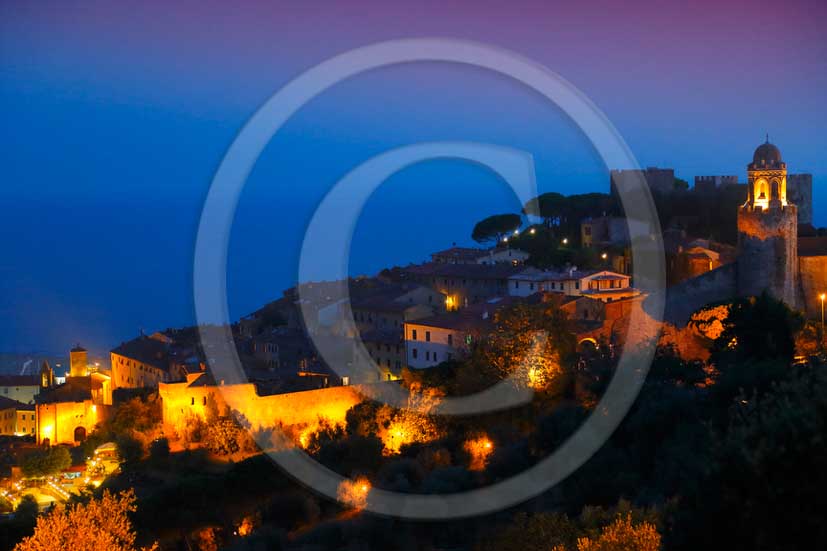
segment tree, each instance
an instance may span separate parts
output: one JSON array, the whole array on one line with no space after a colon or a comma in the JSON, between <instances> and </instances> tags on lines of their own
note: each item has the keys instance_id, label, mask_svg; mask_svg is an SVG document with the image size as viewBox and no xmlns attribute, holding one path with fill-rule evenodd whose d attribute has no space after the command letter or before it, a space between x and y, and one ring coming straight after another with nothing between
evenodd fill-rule
<instances>
[{"instance_id":1,"label":"tree","mask_svg":"<svg viewBox=\"0 0 827 551\"><path fill-rule=\"evenodd\" d=\"M729 308L729 313L724 322L724 330L714 344L714 359L735 363L741 363L752 360L792 360L795 350L795 335L803 326L803 318L800 313L792 310L784 303L764 292L760 296L735 300Z\"/></svg>"},{"instance_id":2,"label":"tree","mask_svg":"<svg viewBox=\"0 0 827 551\"><path fill-rule=\"evenodd\" d=\"M29 478L41 478L57 474L72 465L71 456L67 448L60 446L53 446L47 449L37 450L25 456L21 463L21 468L23 475Z\"/></svg>"},{"instance_id":3,"label":"tree","mask_svg":"<svg viewBox=\"0 0 827 551\"><path fill-rule=\"evenodd\" d=\"M501 214L491 216L477 223L474 228L472 234L472 239L480 243L491 242L500 242L506 236L512 233L521 226L521 217L517 214Z\"/></svg>"},{"instance_id":4,"label":"tree","mask_svg":"<svg viewBox=\"0 0 827 551\"><path fill-rule=\"evenodd\" d=\"M149 448L150 458L157 461L168 458L170 454L170 449L168 439L162 437L152 441Z\"/></svg>"},{"instance_id":5,"label":"tree","mask_svg":"<svg viewBox=\"0 0 827 551\"><path fill-rule=\"evenodd\" d=\"M813 548L812 542L827 540L827 527L824 523L824 497L827 493L827 439L827 370L822 366L788 369L788 380L776 383L764 396L743 394L736 398L730 410L728 427L725 432L715 434L712 449L713 455L694 491L682 499L676 529L676 540L670 548L692 550L702 548L708 541L708 534L716 534L716 547L724 549L747 549L758 551Z\"/></svg>"},{"instance_id":6,"label":"tree","mask_svg":"<svg viewBox=\"0 0 827 551\"><path fill-rule=\"evenodd\" d=\"M546 227L560 226L565 219L568 202L566 197L559 193L553 192L549 192L541 195L530 200L523 206L523 214L542 217Z\"/></svg>"},{"instance_id":7,"label":"tree","mask_svg":"<svg viewBox=\"0 0 827 551\"><path fill-rule=\"evenodd\" d=\"M39 513L39 506L35 498L31 495L28 494L23 496L15 511L15 518L22 523L30 526L34 526Z\"/></svg>"},{"instance_id":8,"label":"tree","mask_svg":"<svg viewBox=\"0 0 827 551\"><path fill-rule=\"evenodd\" d=\"M135 397L121 404L115 408L114 415L105 428L115 436L129 434L133 431L144 433L148 432L157 427L161 421L161 407L157 394L152 394L144 400L139 397Z\"/></svg>"},{"instance_id":9,"label":"tree","mask_svg":"<svg viewBox=\"0 0 827 551\"><path fill-rule=\"evenodd\" d=\"M229 455L237 452L241 450L243 437L243 429L233 420L229 418L221 418L206 427L204 439L204 445L212 452L219 455Z\"/></svg>"},{"instance_id":10,"label":"tree","mask_svg":"<svg viewBox=\"0 0 827 551\"><path fill-rule=\"evenodd\" d=\"M689 184L686 180L679 178L675 177L673 186L674 190L679 191L687 191L689 188Z\"/></svg>"},{"instance_id":11,"label":"tree","mask_svg":"<svg viewBox=\"0 0 827 551\"><path fill-rule=\"evenodd\" d=\"M592 538L586 537L577 539L577 551L660 551L661 537L654 525L645 521L638 524L633 524L631 514L619 516L609 525L604 528L598 537Z\"/></svg>"},{"instance_id":12,"label":"tree","mask_svg":"<svg viewBox=\"0 0 827 551\"><path fill-rule=\"evenodd\" d=\"M478 391L510 376L514 377L515 382L554 394L562 390L567 381L567 366L571 366L576 346L571 326L566 314L558 308L556 301L538 304L519 304L497 311L494 315L495 329L473 347L470 360L463 365L458 376L465 391Z\"/></svg>"},{"instance_id":13,"label":"tree","mask_svg":"<svg viewBox=\"0 0 827 551\"><path fill-rule=\"evenodd\" d=\"M125 464L134 464L142 459L144 452L143 444L137 439L129 435L120 435L116 441L116 449L119 457Z\"/></svg>"},{"instance_id":14,"label":"tree","mask_svg":"<svg viewBox=\"0 0 827 551\"><path fill-rule=\"evenodd\" d=\"M134 490L114 495L105 490L100 500L93 500L86 504L78 504L62 509L56 509L50 513L39 518L33 535L24 539L15 547L14 551L133 551L140 549L135 545L136 535L127 514L136 510ZM157 543L147 548L139 548L143 551L157 550Z\"/></svg>"}]
</instances>

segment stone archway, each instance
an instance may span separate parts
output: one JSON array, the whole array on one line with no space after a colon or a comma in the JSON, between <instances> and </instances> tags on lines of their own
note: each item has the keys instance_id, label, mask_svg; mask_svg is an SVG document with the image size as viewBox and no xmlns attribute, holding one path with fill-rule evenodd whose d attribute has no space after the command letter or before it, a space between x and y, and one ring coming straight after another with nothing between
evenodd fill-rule
<instances>
[{"instance_id":1,"label":"stone archway","mask_svg":"<svg viewBox=\"0 0 827 551\"><path fill-rule=\"evenodd\" d=\"M87 434L86 427L79 426L74 429L74 438L73 438L75 442L81 442L85 441Z\"/></svg>"},{"instance_id":2,"label":"stone archway","mask_svg":"<svg viewBox=\"0 0 827 551\"><path fill-rule=\"evenodd\" d=\"M587 337L582 339L578 342L577 349L582 354L590 354L594 352L598 349L598 344L597 340L591 337Z\"/></svg>"}]
</instances>

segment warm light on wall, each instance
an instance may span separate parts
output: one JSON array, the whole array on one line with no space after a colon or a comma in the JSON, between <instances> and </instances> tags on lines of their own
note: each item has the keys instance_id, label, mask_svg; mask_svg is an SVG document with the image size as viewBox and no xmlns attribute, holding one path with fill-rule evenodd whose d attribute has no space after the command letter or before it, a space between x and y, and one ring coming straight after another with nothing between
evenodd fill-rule
<instances>
[{"instance_id":1,"label":"warm light on wall","mask_svg":"<svg viewBox=\"0 0 827 551\"><path fill-rule=\"evenodd\" d=\"M365 508L371 488L371 484L369 480L363 476L361 476L353 480L347 479L341 482L337 490L337 498L344 504L349 506L354 509L360 510Z\"/></svg>"},{"instance_id":2,"label":"warm light on wall","mask_svg":"<svg viewBox=\"0 0 827 551\"><path fill-rule=\"evenodd\" d=\"M469 440L464 443L464 449L468 452L470 459L469 469L477 471L484 469L488 460L494 449L493 443L485 434Z\"/></svg>"}]
</instances>

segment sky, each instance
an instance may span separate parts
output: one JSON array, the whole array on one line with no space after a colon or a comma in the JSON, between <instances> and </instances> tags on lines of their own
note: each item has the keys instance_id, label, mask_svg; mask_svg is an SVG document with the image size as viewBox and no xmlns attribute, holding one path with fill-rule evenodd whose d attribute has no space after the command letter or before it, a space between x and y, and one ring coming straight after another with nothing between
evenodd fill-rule
<instances>
[{"instance_id":1,"label":"sky","mask_svg":"<svg viewBox=\"0 0 827 551\"><path fill-rule=\"evenodd\" d=\"M0 6L0 157L4 171L0 188L0 231L5 254L0 257L0 352L62 352L78 342L102 352L139 333L194 323L191 260L202 203L223 156L247 120L275 92L314 65L355 47L398 38L451 37L503 47L549 67L582 91L615 125L641 166L668 166L687 181L704 174L734 174L743 179L754 148L769 134L793 172L813 173L815 225L826 226L827 144L827 39L823 34L827 5L818 1L746 2L573 1L569 2L175 2L32 2L6 0ZM233 319L250 312L295 283L301 239L314 210L329 189L353 167L388 149L428 140L462 140L498 144L529 152L534 158L540 191L607 191L607 170L587 139L559 109L519 83L482 69L445 63L417 63L381 68L337 84L301 108L271 139L246 182L234 218L228 254L228 298ZM441 160L417 164L394 175L369 199L353 235L350 274L373 274L384 266L418 261L455 242L469 246L472 225L486 215L519 210L519 201L491 172L459 161Z\"/></svg>"}]
</instances>

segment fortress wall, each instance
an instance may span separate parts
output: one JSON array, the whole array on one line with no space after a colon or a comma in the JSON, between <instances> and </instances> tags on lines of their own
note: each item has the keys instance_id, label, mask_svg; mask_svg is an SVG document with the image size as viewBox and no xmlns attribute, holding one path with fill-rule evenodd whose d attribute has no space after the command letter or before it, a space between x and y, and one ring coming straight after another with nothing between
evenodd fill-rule
<instances>
[{"instance_id":1,"label":"fortress wall","mask_svg":"<svg viewBox=\"0 0 827 551\"><path fill-rule=\"evenodd\" d=\"M827 293L827 256L807 256L809 257L799 257L802 304L808 317L820 319L821 313L821 302L818 296L822 293Z\"/></svg>"},{"instance_id":2,"label":"fortress wall","mask_svg":"<svg viewBox=\"0 0 827 551\"><path fill-rule=\"evenodd\" d=\"M253 430L281 425L315 424L320 417L335 423L344 423L347 410L364 400L370 393L360 385L344 386L265 396L257 396L254 384L215 386L198 386L188 387L186 383L161 384L158 388L162 401L163 422L165 426L181 428L188 417L196 417L206 421L208 409L214 404L222 416L229 410L240 415L239 421Z\"/></svg>"},{"instance_id":3,"label":"fortress wall","mask_svg":"<svg viewBox=\"0 0 827 551\"><path fill-rule=\"evenodd\" d=\"M685 326L694 312L711 303L725 301L737 296L737 268L735 263L725 265L692 279L686 280L669 288L666 297L666 305L663 320L679 328Z\"/></svg>"}]
</instances>

